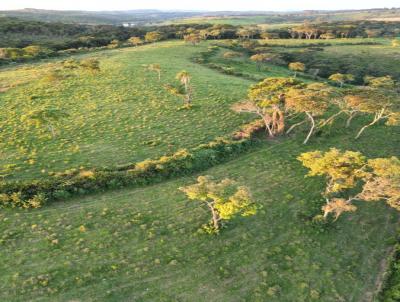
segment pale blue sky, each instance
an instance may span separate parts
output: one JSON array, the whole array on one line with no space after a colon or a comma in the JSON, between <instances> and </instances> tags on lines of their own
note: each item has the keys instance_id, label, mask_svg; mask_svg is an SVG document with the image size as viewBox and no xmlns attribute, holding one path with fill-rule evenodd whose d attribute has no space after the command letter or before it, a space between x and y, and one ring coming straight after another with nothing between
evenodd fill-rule
<instances>
[{"instance_id":1,"label":"pale blue sky","mask_svg":"<svg viewBox=\"0 0 400 302\"><path fill-rule=\"evenodd\" d=\"M188 0L184 1L180 0L102 0L0 0L0 10L28 8L67 10L111 10L148 9L177 10L175 9L186 10L261 10L267 11L272 10L299 10L322 9L326 10L337 9L354 9L371 8L394 7L400 7L400 0Z\"/></svg>"}]
</instances>

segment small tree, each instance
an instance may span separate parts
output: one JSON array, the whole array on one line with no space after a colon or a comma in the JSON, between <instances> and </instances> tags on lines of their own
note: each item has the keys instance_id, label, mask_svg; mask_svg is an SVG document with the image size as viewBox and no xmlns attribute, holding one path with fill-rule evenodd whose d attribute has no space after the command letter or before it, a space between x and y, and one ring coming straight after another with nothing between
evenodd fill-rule
<instances>
[{"instance_id":1,"label":"small tree","mask_svg":"<svg viewBox=\"0 0 400 302\"><path fill-rule=\"evenodd\" d=\"M351 203L355 200L374 201L383 200L396 209L400 211L400 161L397 157L372 159L367 161L365 157L359 152L345 151L343 152L337 149L331 149L324 153L320 151L309 152L301 154L298 158L309 171L308 176L325 176L327 182L325 190L322 194L326 200L326 204L322 208L325 218L330 214L334 214L336 221L343 212L354 212L357 208Z\"/></svg>"},{"instance_id":2,"label":"small tree","mask_svg":"<svg viewBox=\"0 0 400 302\"><path fill-rule=\"evenodd\" d=\"M209 210L211 214L211 221L209 225L204 227L209 231L218 233L223 223L239 215L244 217L256 214L257 208L252 199L251 195L247 187L242 186L238 186L236 182L229 179L225 179L220 182L214 182L210 176L199 176L196 184L178 188L185 193L190 200L195 200L205 205Z\"/></svg>"},{"instance_id":3,"label":"small tree","mask_svg":"<svg viewBox=\"0 0 400 302\"><path fill-rule=\"evenodd\" d=\"M186 108L190 108L192 101L192 95L193 91L192 87L190 83L191 77L189 73L185 71L181 71L176 75L176 79L180 82L176 85L173 85L169 84L164 86L165 89L170 93L183 99L185 109Z\"/></svg>"},{"instance_id":4,"label":"small tree","mask_svg":"<svg viewBox=\"0 0 400 302\"><path fill-rule=\"evenodd\" d=\"M205 30L200 30L199 33L200 36L203 40L207 40L210 34L209 30L207 29L203 29Z\"/></svg>"},{"instance_id":5,"label":"small tree","mask_svg":"<svg viewBox=\"0 0 400 302\"><path fill-rule=\"evenodd\" d=\"M155 72L158 76L158 80L161 81L161 69L162 71L160 64L151 64L147 66L146 66L148 71Z\"/></svg>"},{"instance_id":6,"label":"small tree","mask_svg":"<svg viewBox=\"0 0 400 302\"><path fill-rule=\"evenodd\" d=\"M128 41L130 44L136 47L139 45L143 44L143 40L139 37L134 36L130 38L129 37Z\"/></svg>"},{"instance_id":7,"label":"small tree","mask_svg":"<svg viewBox=\"0 0 400 302\"><path fill-rule=\"evenodd\" d=\"M161 40L162 38L162 34L158 32L154 31L152 32L150 32L146 33L145 37L145 41L149 43L153 43Z\"/></svg>"},{"instance_id":8,"label":"small tree","mask_svg":"<svg viewBox=\"0 0 400 302\"><path fill-rule=\"evenodd\" d=\"M290 63L288 66L290 70L294 71L294 78L298 77L297 76L297 73L300 72L304 72L305 70L305 64L304 64L300 62L292 62L294 63Z\"/></svg>"},{"instance_id":9,"label":"small tree","mask_svg":"<svg viewBox=\"0 0 400 302\"><path fill-rule=\"evenodd\" d=\"M339 83L340 87L342 88L345 83L348 82L354 81L354 76L350 74L346 74L336 73L337 74L332 74L329 78L329 80Z\"/></svg>"},{"instance_id":10,"label":"small tree","mask_svg":"<svg viewBox=\"0 0 400 302\"><path fill-rule=\"evenodd\" d=\"M53 139L56 135L55 130L55 125L62 119L70 115L63 110L56 108L48 107L31 111L21 117L21 121L28 123L29 125L32 124L38 127L46 126L52 135Z\"/></svg>"},{"instance_id":11,"label":"small tree","mask_svg":"<svg viewBox=\"0 0 400 302\"><path fill-rule=\"evenodd\" d=\"M191 78L190 74L186 71L181 71L176 75L176 79L185 87L185 91L187 91L188 92L190 88L190 84Z\"/></svg>"},{"instance_id":12,"label":"small tree","mask_svg":"<svg viewBox=\"0 0 400 302\"><path fill-rule=\"evenodd\" d=\"M382 120L386 120L386 125L390 126L397 125L400 123L399 99L399 95L395 92L391 90L370 88L371 87L361 87L349 91L344 98L344 102L345 110L351 113L347 122L348 127L352 118L356 115L373 115L373 120L361 128L357 134L356 139L358 139L365 130Z\"/></svg>"},{"instance_id":13,"label":"small tree","mask_svg":"<svg viewBox=\"0 0 400 302\"><path fill-rule=\"evenodd\" d=\"M121 46L121 42L117 39L115 39L111 41L107 46L107 48L113 49L118 48Z\"/></svg>"},{"instance_id":14,"label":"small tree","mask_svg":"<svg viewBox=\"0 0 400 302\"><path fill-rule=\"evenodd\" d=\"M257 70L261 70L262 67L265 63L270 61L277 57L276 56L275 54L259 53L261 54L256 54L250 57L250 60L256 63Z\"/></svg>"},{"instance_id":15,"label":"small tree","mask_svg":"<svg viewBox=\"0 0 400 302\"><path fill-rule=\"evenodd\" d=\"M186 43L190 43L194 46L195 46L201 42L201 36L198 34L196 33L192 33L184 36L184 40Z\"/></svg>"}]
</instances>

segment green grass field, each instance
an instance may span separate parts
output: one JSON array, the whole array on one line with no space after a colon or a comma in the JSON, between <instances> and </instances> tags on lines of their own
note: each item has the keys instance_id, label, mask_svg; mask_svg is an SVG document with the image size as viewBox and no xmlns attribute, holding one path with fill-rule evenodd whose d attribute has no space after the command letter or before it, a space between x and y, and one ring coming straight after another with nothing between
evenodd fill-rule
<instances>
[{"instance_id":1,"label":"green grass field","mask_svg":"<svg viewBox=\"0 0 400 302\"><path fill-rule=\"evenodd\" d=\"M0 164L6 172L16 179L45 177L48 172L57 172L82 166L89 167L114 166L156 157L184 148L192 147L229 133L249 119L232 113L229 106L244 97L251 82L233 77L228 77L191 62L191 58L196 53L205 49L206 45L193 48L185 45L181 42L166 42L161 44L104 52L91 55L100 58L101 72L93 75L87 72L67 72L63 78L50 81L46 80L46 75L59 66L58 61L6 69L0 72L0 79L4 88L21 81L21 84L0 94L1 107L0 118L0 145L1 155ZM70 116L61 121L57 127L57 136L53 138L47 128L36 128L21 122L21 116L33 109L41 108L46 105L65 110ZM177 111L182 105L182 101L166 93L162 86L167 83L175 81L175 73L185 69L193 75L192 83L194 87L194 108L190 110ZM159 63L162 68L162 78L160 83L156 74L146 71L143 64ZM10 164L16 165L10 168Z\"/></svg>"},{"instance_id":2,"label":"green grass field","mask_svg":"<svg viewBox=\"0 0 400 302\"><path fill-rule=\"evenodd\" d=\"M369 131L369 135L354 143L353 134L336 131L314 139L306 148L301 144L302 134L290 140L268 142L244 156L203 173L220 179L229 177L249 186L257 202L263 205L263 210L253 217L235 220L218 236L198 234L197 230L208 218L208 213L193 202L188 202L178 187L195 181L195 176L180 179L141 189L128 189L68 201L32 211L7 210L0 213L1 236L0 264L2 268L0 291L0 301L266 301L361 301L374 292L376 276L380 270L380 264L395 241L399 215L381 203L359 204L359 209L355 214L345 215L334 224L326 226L313 226L309 220L318 213L323 202L319 193L323 185L322 179L304 179L305 170L295 158L302 152L317 149L325 150L331 146L360 151L371 157L399 155L398 129L378 127Z\"/></svg>"},{"instance_id":3,"label":"green grass field","mask_svg":"<svg viewBox=\"0 0 400 302\"><path fill-rule=\"evenodd\" d=\"M197 175L185 176L147 187L116 190L52 203L36 210L4 209L0 210L0 301L189 301L276 301L280 302L339 301L377 301L377 281L384 271L383 263L398 238L399 224L398 212L381 203L357 202L358 212L343 215L334 223L316 223L311 219L320 213L324 201L320 194L324 186L323 178L304 178L307 172L296 158L303 152L336 148L359 151L370 157L400 156L400 127L386 127L382 124L372 127L358 140L354 140L356 131L366 119L355 119L351 129L343 129L338 122L318 133L305 147L302 143L307 129L301 127L289 137L267 140L261 135L259 143L248 152L199 174L212 176L219 180L227 177L249 187L255 200L262 208L255 216L233 219L218 236L202 234L197 231L209 218L209 213L194 202L189 201L177 188L195 182ZM252 81L220 73L192 61L193 57L206 50L210 42L194 47L173 40L141 47L106 51L77 57L97 57L101 64L101 72L93 74L83 71L64 72L61 78L49 80L49 72L60 67L59 59L0 70L1 92L0 133L1 165L17 164L9 169L9 179L28 179L46 177L47 173L82 166L112 166L163 155L181 148L191 147L229 133L253 117L230 112L230 105L244 98ZM44 105L60 107L71 115L57 127L57 136L53 139L46 129L29 127L21 122L21 114ZM189 110L178 110L182 101L166 94L160 85L173 81L175 74L183 68L191 73L194 87L194 107ZM284 67L268 66L266 71L257 71L255 65L242 58L227 60L221 56L226 49L220 49L210 61L258 76L290 76L291 72ZM143 64L159 63L163 70L160 84L156 74L145 71Z\"/></svg>"}]
</instances>

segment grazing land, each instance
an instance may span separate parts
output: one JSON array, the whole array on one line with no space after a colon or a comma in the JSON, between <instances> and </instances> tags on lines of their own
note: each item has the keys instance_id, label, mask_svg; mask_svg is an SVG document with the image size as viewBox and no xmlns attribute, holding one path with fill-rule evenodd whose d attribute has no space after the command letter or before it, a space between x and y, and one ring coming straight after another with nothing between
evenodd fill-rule
<instances>
[{"instance_id":1,"label":"grazing land","mask_svg":"<svg viewBox=\"0 0 400 302\"><path fill-rule=\"evenodd\" d=\"M22 179L47 176L48 172L59 172L80 166L89 167L113 166L158 157L166 153L172 153L182 148L190 148L231 132L246 121L248 117L240 116L228 110L233 103L245 97L250 81L222 75L214 71L191 62L191 56L200 51L206 49L207 45L194 48L179 42L166 42L160 44L128 49L110 51L94 55L100 59L101 72L94 74L83 71L64 71L55 78L51 77L55 69L60 68L60 61L54 60L48 62L6 69L1 72L3 90L19 81L23 83L0 94L2 106L1 117L1 149L3 154L1 164L4 170L9 170L8 165L12 164L13 178ZM53 138L46 127L36 127L20 123L20 115L47 105L61 108L70 115L56 128L57 136ZM162 85L174 79L176 73L183 69L197 75L193 78L194 94L197 102L192 110L177 110L182 106L181 100L166 93ZM160 83L156 74L149 71L142 65L159 63L163 69Z\"/></svg>"},{"instance_id":2,"label":"grazing land","mask_svg":"<svg viewBox=\"0 0 400 302\"><path fill-rule=\"evenodd\" d=\"M78 24L59 27L60 32L69 27L71 35L58 33L59 41L47 35L38 35L43 45L29 46L18 37L28 37L31 30L25 27L0 42L12 43L0 51L0 301L174 301L275 301L279 302L398 301L400 290L400 246L399 242L400 180L400 24L388 22L341 22L337 21L388 18L399 10L386 10L288 13L259 15L174 13L153 16L162 27L84 26L85 36L79 36ZM66 20L85 18L86 22L120 24L121 14L65 13ZM35 20L42 14L52 21L58 13L27 10L11 14L26 15ZM11 17L0 30L5 31L15 20ZM52 24L37 22L45 32ZM97 37L85 35L93 30Z\"/></svg>"},{"instance_id":3,"label":"grazing land","mask_svg":"<svg viewBox=\"0 0 400 302\"><path fill-rule=\"evenodd\" d=\"M376 139L364 138L355 144L352 135L335 132L315 140L312 145L302 147L302 136L290 141L265 142L253 151L231 162L211 169L206 173L217 178L233 178L249 186L256 200L263 205L263 210L254 217L233 222L217 237L197 233L198 228L207 218L207 213L192 202L188 202L177 187L194 182L195 176L180 179L141 189L124 190L61 202L33 212L9 210L0 213L2 238L1 261L2 268L0 299L12 302L16 296L24 300L34 300L41 296L43 301L66 300L114 301L129 300L152 301L238 301L242 300L259 301L360 301L373 292L381 261L395 241L399 215L379 202L362 205L357 213L345 217L334 225L314 224L312 220L324 202L318 194L323 182L304 178L304 170L296 159L298 154L316 148L324 150L334 146L344 149L360 150L369 156L399 155L398 128L387 131L376 127L371 133Z\"/></svg>"}]
</instances>

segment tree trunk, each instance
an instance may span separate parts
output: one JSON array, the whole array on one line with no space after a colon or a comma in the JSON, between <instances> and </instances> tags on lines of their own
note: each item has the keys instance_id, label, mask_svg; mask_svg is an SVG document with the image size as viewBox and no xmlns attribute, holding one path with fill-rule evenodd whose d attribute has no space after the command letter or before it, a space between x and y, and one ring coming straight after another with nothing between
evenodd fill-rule
<instances>
[{"instance_id":1,"label":"tree trunk","mask_svg":"<svg viewBox=\"0 0 400 302\"><path fill-rule=\"evenodd\" d=\"M335 118L343 113L343 111L340 111L330 117L324 122L320 125L321 128L334 121Z\"/></svg>"},{"instance_id":2,"label":"tree trunk","mask_svg":"<svg viewBox=\"0 0 400 302\"><path fill-rule=\"evenodd\" d=\"M363 133L365 129L374 125L382 119L386 109L384 107L380 112L375 114L374 120L370 123L361 128L356 137L356 139L358 139L362 133Z\"/></svg>"},{"instance_id":3,"label":"tree trunk","mask_svg":"<svg viewBox=\"0 0 400 302\"><path fill-rule=\"evenodd\" d=\"M352 120L357 114L358 113L351 113L349 117L346 122L346 128L349 128Z\"/></svg>"},{"instance_id":4,"label":"tree trunk","mask_svg":"<svg viewBox=\"0 0 400 302\"><path fill-rule=\"evenodd\" d=\"M274 134L272 130L270 125L271 123L271 118L270 118L266 116L262 116L262 118L264 122L266 129L267 133L268 133L270 138L274 138Z\"/></svg>"},{"instance_id":5,"label":"tree trunk","mask_svg":"<svg viewBox=\"0 0 400 302\"><path fill-rule=\"evenodd\" d=\"M381 118L376 115L374 119L371 123L366 125L360 129L360 130L355 138L356 139L358 139L361 135L368 127L372 126L377 123L380 119Z\"/></svg>"},{"instance_id":6,"label":"tree trunk","mask_svg":"<svg viewBox=\"0 0 400 302\"><path fill-rule=\"evenodd\" d=\"M281 110L278 110L274 111L272 120L273 128L273 133L279 135L283 133L284 133L285 123L285 118L283 113Z\"/></svg>"},{"instance_id":7,"label":"tree trunk","mask_svg":"<svg viewBox=\"0 0 400 302\"><path fill-rule=\"evenodd\" d=\"M53 126L51 125L53 124L48 124L48 128L51 133L51 134L54 139L55 135L55 131Z\"/></svg>"},{"instance_id":8,"label":"tree trunk","mask_svg":"<svg viewBox=\"0 0 400 302\"><path fill-rule=\"evenodd\" d=\"M287 130L286 134L288 134L292 131L297 127L305 123L307 121L304 121L297 123L293 125Z\"/></svg>"},{"instance_id":9,"label":"tree trunk","mask_svg":"<svg viewBox=\"0 0 400 302\"><path fill-rule=\"evenodd\" d=\"M210 209L212 216L212 223L215 230L218 231L219 229L219 224L220 218L218 213L214 207L212 203L207 203L207 204Z\"/></svg>"},{"instance_id":10,"label":"tree trunk","mask_svg":"<svg viewBox=\"0 0 400 302\"><path fill-rule=\"evenodd\" d=\"M311 126L312 125L310 130L304 142L303 143L303 144L307 144L310 138L313 133L315 126L315 122L313 116L308 112L306 112L307 115L311 122Z\"/></svg>"}]
</instances>

